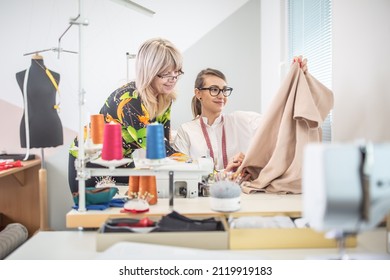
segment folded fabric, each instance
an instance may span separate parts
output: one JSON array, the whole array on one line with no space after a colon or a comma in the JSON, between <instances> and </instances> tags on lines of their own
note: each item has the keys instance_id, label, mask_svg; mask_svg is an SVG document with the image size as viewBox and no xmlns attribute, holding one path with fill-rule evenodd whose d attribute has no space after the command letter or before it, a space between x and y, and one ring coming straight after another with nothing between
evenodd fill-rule
<instances>
[{"instance_id":1,"label":"folded fabric","mask_svg":"<svg viewBox=\"0 0 390 280\"><path fill-rule=\"evenodd\" d=\"M175 210L169 214L162 217L160 221L157 223L157 227L152 232L159 232L180 231L222 231L223 227L222 223L214 218L200 219L193 219L183 216L177 212Z\"/></svg>"},{"instance_id":2,"label":"folded fabric","mask_svg":"<svg viewBox=\"0 0 390 280\"><path fill-rule=\"evenodd\" d=\"M6 160L8 161L4 161L0 162L0 171L5 170L16 167L22 167L23 165L21 161L20 160L14 161Z\"/></svg>"},{"instance_id":3,"label":"folded fabric","mask_svg":"<svg viewBox=\"0 0 390 280\"><path fill-rule=\"evenodd\" d=\"M95 204L90 204L86 205L86 209L89 210L104 210L110 207L117 207L122 208L127 200L128 199L120 198L116 198L118 199L113 199L107 203ZM72 208L77 210L78 208L78 204L75 204Z\"/></svg>"},{"instance_id":4,"label":"folded fabric","mask_svg":"<svg viewBox=\"0 0 390 280\"><path fill-rule=\"evenodd\" d=\"M286 216L243 216L245 217L240 217L229 219L230 228L295 228L295 225L291 218Z\"/></svg>"},{"instance_id":5,"label":"folded fabric","mask_svg":"<svg viewBox=\"0 0 390 280\"><path fill-rule=\"evenodd\" d=\"M102 226L100 230L102 233L113 232L148 232L154 229L156 222L153 221L146 217L146 218L139 219L125 218L115 218L107 220Z\"/></svg>"},{"instance_id":6,"label":"folded fabric","mask_svg":"<svg viewBox=\"0 0 390 280\"><path fill-rule=\"evenodd\" d=\"M304 147L309 142L321 142L321 126L333 106L333 93L308 73L304 74L297 61L291 68L281 87L266 112L249 147L243 163L237 171L244 179L241 185L243 192L250 193L260 191L270 193L287 193L298 194L302 192L301 179L301 173Z\"/></svg>"},{"instance_id":7,"label":"folded fabric","mask_svg":"<svg viewBox=\"0 0 390 280\"><path fill-rule=\"evenodd\" d=\"M174 211L163 217L157 222L153 221L146 217L141 219L127 218L115 218L107 220L100 228L100 232L130 232L137 233L141 232L144 233L151 232L149 233L158 232L173 232L196 231L223 231L224 229L221 221L216 220L215 218L199 219L192 219L181 215Z\"/></svg>"},{"instance_id":8,"label":"folded fabric","mask_svg":"<svg viewBox=\"0 0 390 280\"><path fill-rule=\"evenodd\" d=\"M112 199L109 203L109 207L118 207L122 208L124 205L128 200L127 198L116 198Z\"/></svg>"},{"instance_id":9,"label":"folded fabric","mask_svg":"<svg viewBox=\"0 0 390 280\"><path fill-rule=\"evenodd\" d=\"M101 227L100 232L105 233L147 233L153 231L154 227L143 228L141 229L137 227L121 226L109 225L105 224Z\"/></svg>"},{"instance_id":10,"label":"folded fabric","mask_svg":"<svg viewBox=\"0 0 390 280\"><path fill-rule=\"evenodd\" d=\"M95 204L97 205L92 204L86 205L86 210L104 210L108 208L109 208L108 202L107 204ZM79 208L78 205L74 205L72 208L77 210Z\"/></svg>"}]
</instances>

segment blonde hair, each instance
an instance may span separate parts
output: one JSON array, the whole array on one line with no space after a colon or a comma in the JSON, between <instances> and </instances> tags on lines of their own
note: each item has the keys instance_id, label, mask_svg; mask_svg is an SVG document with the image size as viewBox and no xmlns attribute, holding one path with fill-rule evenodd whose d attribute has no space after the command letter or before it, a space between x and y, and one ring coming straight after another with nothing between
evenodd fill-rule
<instances>
[{"instance_id":1,"label":"blonde hair","mask_svg":"<svg viewBox=\"0 0 390 280\"><path fill-rule=\"evenodd\" d=\"M199 72L196 78L194 87L197 89L204 87L204 80L206 76L215 76L219 78L220 78L226 82L226 76L220 71L215 69L209 68L207 68ZM195 96L193 96L191 104L191 109L194 119L198 118L202 113L202 105L199 99Z\"/></svg>"},{"instance_id":2,"label":"blonde hair","mask_svg":"<svg viewBox=\"0 0 390 280\"><path fill-rule=\"evenodd\" d=\"M152 119L164 113L171 104L176 98L176 93L174 92L167 94L160 94L156 95L151 85L155 77L159 74L172 69L175 71L182 71L182 56L179 50L168 40L160 38L154 38L148 40L141 45L138 52L135 63L136 85L138 91L146 108L149 113L150 119Z\"/></svg>"}]
</instances>

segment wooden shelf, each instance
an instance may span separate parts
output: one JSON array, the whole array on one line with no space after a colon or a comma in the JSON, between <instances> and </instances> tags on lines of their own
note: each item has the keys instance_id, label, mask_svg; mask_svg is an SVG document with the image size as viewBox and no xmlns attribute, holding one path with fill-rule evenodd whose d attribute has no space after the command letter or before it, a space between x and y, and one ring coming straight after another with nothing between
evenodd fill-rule
<instances>
[{"instance_id":1,"label":"wooden shelf","mask_svg":"<svg viewBox=\"0 0 390 280\"><path fill-rule=\"evenodd\" d=\"M25 225L31 237L40 227L40 221L39 176L38 178L41 160L36 158L35 160L25 161L22 167L17 167L2 171L0 171L0 213L2 213L1 227L11 223L17 222Z\"/></svg>"}]
</instances>

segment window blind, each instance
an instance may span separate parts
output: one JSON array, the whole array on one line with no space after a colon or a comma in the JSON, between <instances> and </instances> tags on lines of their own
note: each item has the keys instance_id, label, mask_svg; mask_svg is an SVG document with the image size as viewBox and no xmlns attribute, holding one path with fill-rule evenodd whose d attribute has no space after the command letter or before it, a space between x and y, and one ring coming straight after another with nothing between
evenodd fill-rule
<instances>
[{"instance_id":1,"label":"window blind","mask_svg":"<svg viewBox=\"0 0 390 280\"><path fill-rule=\"evenodd\" d=\"M308 67L311 74L322 83L330 89L332 88L332 19L331 0L288 0L287 5L288 5L287 12L288 22L287 26L288 30L288 51L289 61L292 61L293 57L298 55L302 55L308 59ZM327 142L331 141L332 111L322 125L323 135L323 141Z\"/></svg>"}]
</instances>

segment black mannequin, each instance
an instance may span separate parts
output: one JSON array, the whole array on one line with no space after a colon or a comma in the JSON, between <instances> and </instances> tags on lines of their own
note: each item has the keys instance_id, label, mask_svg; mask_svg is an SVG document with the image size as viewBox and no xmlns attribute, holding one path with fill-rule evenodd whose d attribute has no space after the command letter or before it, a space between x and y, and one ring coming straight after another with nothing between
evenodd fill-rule
<instances>
[{"instance_id":1,"label":"black mannequin","mask_svg":"<svg viewBox=\"0 0 390 280\"><path fill-rule=\"evenodd\" d=\"M57 90L45 71L46 68L44 64L42 56L38 55L34 55L32 58L27 84L27 100L28 110L29 130L30 148L34 148L55 147L63 144L63 128L57 111L55 107L56 103L56 94ZM20 124L20 135L21 147L26 148L26 142L25 111ZM23 89L26 70L16 73L16 79L25 99L24 87ZM50 71L58 86L60 76L57 72Z\"/></svg>"}]
</instances>

